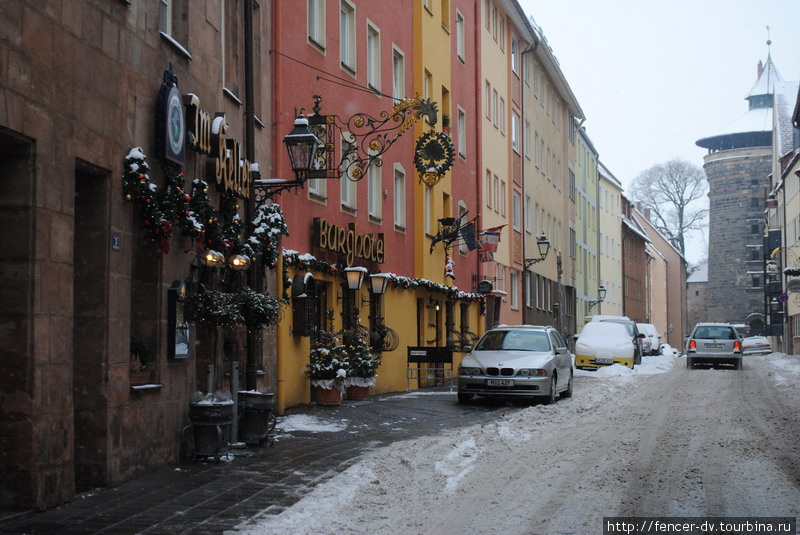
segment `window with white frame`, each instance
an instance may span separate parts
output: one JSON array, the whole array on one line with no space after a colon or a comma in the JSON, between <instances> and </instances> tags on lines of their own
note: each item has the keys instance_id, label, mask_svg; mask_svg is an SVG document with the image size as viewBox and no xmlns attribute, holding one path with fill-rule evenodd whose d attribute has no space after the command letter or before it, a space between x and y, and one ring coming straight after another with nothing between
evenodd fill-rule
<instances>
[{"instance_id":1,"label":"window with white frame","mask_svg":"<svg viewBox=\"0 0 800 535\"><path fill-rule=\"evenodd\" d=\"M519 308L518 289L518 274L516 270L510 268L510 305L512 309L516 310Z\"/></svg>"},{"instance_id":2,"label":"window with white frame","mask_svg":"<svg viewBox=\"0 0 800 535\"><path fill-rule=\"evenodd\" d=\"M374 164L369 166L367 175L368 181L368 213L371 218L379 220L382 218L382 178L381 167Z\"/></svg>"},{"instance_id":3,"label":"window with white frame","mask_svg":"<svg viewBox=\"0 0 800 535\"><path fill-rule=\"evenodd\" d=\"M159 0L159 31L168 35L172 35L172 28L173 4L172 0Z\"/></svg>"},{"instance_id":4,"label":"window with white frame","mask_svg":"<svg viewBox=\"0 0 800 535\"><path fill-rule=\"evenodd\" d=\"M397 228L405 229L406 225L406 181L404 168L398 163L394 168L394 223Z\"/></svg>"},{"instance_id":5,"label":"window with white frame","mask_svg":"<svg viewBox=\"0 0 800 535\"><path fill-rule=\"evenodd\" d=\"M325 0L307 0L307 29L309 41L324 50L326 46L325 6L326 4Z\"/></svg>"},{"instance_id":6,"label":"window with white frame","mask_svg":"<svg viewBox=\"0 0 800 535\"><path fill-rule=\"evenodd\" d=\"M520 149L519 136L520 138L520 120L518 115L513 111L511 116L512 120L511 129L512 146L515 152L519 153Z\"/></svg>"},{"instance_id":7,"label":"window with white frame","mask_svg":"<svg viewBox=\"0 0 800 535\"><path fill-rule=\"evenodd\" d=\"M531 159L531 142L530 135L531 127L530 123L526 118L524 125L523 139L524 147L524 153L527 159Z\"/></svg>"},{"instance_id":8,"label":"window with white frame","mask_svg":"<svg viewBox=\"0 0 800 535\"><path fill-rule=\"evenodd\" d=\"M466 204L461 199L458 203L458 215L461 221L464 221L467 210ZM466 243L462 238L459 242L459 253L465 257L469 251Z\"/></svg>"},{"instance_id":9,"label":"window with white frame","mask_svg":"<svg viewBox=\"0 0 800 535\"><path fill-rule=\"evenodd\" d=\"M493 89L492 92L492 120L494 125L498 127L498 94L497 90Z\"/></svg>"},{"instance_id":10,"label":"window with white frame","mask_svg":"<svg viewBox=\"0 0 800 535\"><path fill-rule=\"evenodd\" d=\"M525 222L525 230L530 233L531 231L531 197L528 195L526 195L525 200L524 218Z\"/></svg>"},{"instance_id":11,"label":"window with white frame","mask_svg":"<svg viewBox=\"0 0 800 535\"><path fill-rule=\"evenodd\" d=\"M456 33L457 55L458 59L464 64L466 58L465 43L465 19L461 12L457 10L456 13Z\"/></svg>"},{"instance_id":12,"label":"window with white frame","mask_svg":"<svg viewBox=\"0 0 800 535\"><path fill-rule=\"evenodd\" d=\"M499 118L498 120L501 133L505 134L505 102L502 96L499 100Z\"/></svg>"},{"instance_id":13,"label":"window with white frame","mask_svg":"<svg viewBox=\"0 0 800 535\"><path fill-rule=\"evenodd\" d=\"M496 42L498 38L498 13L496 5L492 4L492 37Z\"/></svg>"},{"instance_id":14,"label":"window with white frame","mask_svg":"<svg viewBox=\"0 0 800 535\"><path fill-rule=\"evenodd\" d=\"M539 165L539 136L538 132L535 132L534 151L534 159L533 157L534 164L538 169Z\"/></svg>"},{"instance_id":15,"label":"window with white frame","mask_svg":"<svg viewBox=\"0 0 800 535\"><path fill-rule=\"evenodd\" d=\"M405 96L405 73L404 56L402 51L394 47L393 52L393 95L394 99L399 100L403 99Z\"/></svg>"},{"instance_id":16,"label":"window with white frame","mask_svg":"<svg viewBox=\"0 0 800 535\"><path fill-rule=\"evenodd\" d=\"M381 79L381 58L380 35L379 29L370 23L367 23L367 48L366 52L367 60L367 81L369 86L379 92L381 87L380 81Z\"/></svg>"},{"instance_id":17,"label":"window with white frame","mask_svg":"<svg viewBox=\"0 0 800 535\"><path fill-rule=\"evenodd\" d=\"M429 99L431 95L430 91L432 86L432 77L431 73L425 70L423 80L423 98Z\"/></svg>"},{"instance_id":18,"label":"window with white frame","mask_svg":"<svg viewBox=\"0 0 800 535\"><path fill-rule=\"evenodd\" d=\"M424 229L425 233L429 235L432 234L432 224L431 220L432 216L432 196L431 187L426 185L424 191Z\"/></svg>"},{"instance_id":19,"label":"window with white frame","mask_svg":"<svg viewBox=\"0 0 800 535\"><path fill-rule=\"evenodd\" d=\"M499 35L498 37L499 41L500 49L504 51L505 49L505 17L500 17L499 24Z\"/></svg>"},{"instance_id":20,"label":"window with white frame","mask_svg":"<svg viewBox=\"0 0 800 535\"><path fill-rule=\"evenodd\" d=\"M355 21L355 6L347 0L340 0L340 57L341 65L353 73L356 73L356 44Z\"/></svg>"},{"instance_id":21,"label":"window with white frame","mask_svg":"<svg viewBox=\"0 0 800 535\"><path fill-rule=\"evenodd\" d=\"M485 100L486 118L491 120L491 115L492 117L491 111L492 107L491 106L491 86L488 80L485 83Z\"/></svg>"},{"instance_id":22,"label":"window with white frame","mask_svg":"<svg viewBox=\"0 0 800 535\"><path fill-rule=\"evenodd\" d=\"M531 275L532 275L530 271L525 271L524 275L525 279L525 286L524 290L525 294L525 306L529 308L532 306L531 295Z\"/></svg>"},{"instance_id":23,"label":"window with white frame","mask_svg":"<svg viewBox=\"0 0 800 535\"><path fill-rule=\"evenodd\" d=\"M485 0L484 5L485 3L485 27L488 31L489 30L491 25L491 0Z\"/></svg>"},{"instance_id":24,"label":"window with white frame","mask_svg":"<svg viewBox=\"0 0 800 535\"><path fill-rule=\"evenodd\" d=\"M351 179L350 171L342 175L340 182L340 204L347 209L356 210L356 181ZM343 162L343 166L347 167L348 163L355 161L356 153L355 138L348 132L342 132L341 148L344 158L339 158ZM354 164L348 168L351 171L356 168Z\"/></svg>"},{"instance_id":25,"label":"window with white frame","mask_svg":"<svg viewBox=\"0 0 800 535\"><path fill-rule=\"evenodd\" d=\"M492 207L492 176L491 171L487 168L485 175L485 195L486 203L487 207Z\"/></svg>"},{"instance_id":26,"label":"window with white frame","mask_svg":"<svg viewBox=\"0 0 800 535\"><path fill-rule=\"evenodd\" d=\"M500 193L500 211L501 215L506 216L506 182L501 180Z\"/></svg>"},{"instance_id":27,"label":"window with white frame","mask_svg":"<svg viewBox=\"0 0 800 535\"><path fill-rule=\"evenodd\" d=\"M466 112L460 107L457 108L457 131L458 153L462 158L466 158L467 154L467 129Z\"/></svg>"},{"instance_id":28,"label":"window with white frame","mask_svg":"<svg viewBox=\"0 0 800 535\"><path fill-rule=\"evenodd\" d=\"M512 192L512 221L514 230L521 231L521 221L520 206L521 204L520 199L520 195L516 192Z\"/></svg>"},{"instance_id":29,"label":"window with white frame","mask_svg":"<svg viewBox=\"0 0 800 535\"><path fill-rule=\"evenodd\" d=\"M519 57L519 41L515 35L512 35L511 42L511 61L512 71L519 76L519 70L520 66Z\"/></svg>"},{"instance_id":30,"label":"window with white frame","mask_svg":"<svg viewBox=\"0 0 800 535\"><path fill-rule=\"evenodd\" d=\"M494 175L494 209L496 212L499 211L499 206L501 202L500 196L499 177L496 175Z\"/></svg>"}]
</instances>

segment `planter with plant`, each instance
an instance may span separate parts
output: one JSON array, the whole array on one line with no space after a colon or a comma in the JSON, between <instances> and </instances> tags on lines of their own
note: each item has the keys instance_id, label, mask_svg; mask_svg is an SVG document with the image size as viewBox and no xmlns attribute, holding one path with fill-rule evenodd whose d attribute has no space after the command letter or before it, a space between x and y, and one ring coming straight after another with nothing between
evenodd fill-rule
<instances>
[{"instance_id":1,"label":"planter with plant","mask_svg":"<svg viewBox=\"0 0 800 535\"><path fill-rule=\"evenodd\" d=\"M368 397L370 388L375 385L375 378L381 362L381 355L370 351L370 346L358 332L353 330L343 332L342 339L347 365L344 385L347 390L347 398L351 400L363 400Z\"/></svg>"},{"instance_id":2,"label":"planter with plant","mask_svg":"<svg viewBox=\"0 0 800 535\"><path fill-rule=\"evenodd\" d=\"M309 363L306 367L305 372L316 389L316 401L318 405L338 405L341 401L341 393L344 380L347 376L347 357L345 353L338 333L329 331L319 330L316 339L312 338Z\"/></svg>"}]
</instances>

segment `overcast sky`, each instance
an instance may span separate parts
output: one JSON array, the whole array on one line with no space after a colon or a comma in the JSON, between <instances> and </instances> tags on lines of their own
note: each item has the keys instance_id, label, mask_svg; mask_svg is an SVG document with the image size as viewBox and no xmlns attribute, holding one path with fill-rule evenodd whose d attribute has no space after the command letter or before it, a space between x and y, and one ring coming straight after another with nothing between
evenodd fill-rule
<instances>
[{"instance_id":1,"label":"overcast sky","mask_svg":"<svg viewBox=\"0 0 800 535\"><path fill-rule=\"evenodd\" d=\"M542 29L586 117L585 127L603 162L626 187L639 174L653 165L678 157L702 167L705 150L695 146L695 140L715 134L748 111L744 98L756 81L758 60L766 61L768 52L766 26L770 27L771 57L784 80L800 80L800 0L544 0L519 0L523 8ZM686 255L692 263L705 255L705 248L696 237Z\"/></svg>"}]
</instances>

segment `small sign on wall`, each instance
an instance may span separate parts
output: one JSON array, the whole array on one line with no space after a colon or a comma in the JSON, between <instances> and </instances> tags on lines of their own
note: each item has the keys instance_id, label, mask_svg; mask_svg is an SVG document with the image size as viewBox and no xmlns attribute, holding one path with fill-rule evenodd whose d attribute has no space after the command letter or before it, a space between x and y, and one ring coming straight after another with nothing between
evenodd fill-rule
<instances>
[{"instance_id":1,"label":"small sign on wall","mask_svg":"<svg viewBox=\"0 0 800 535\"><path fill-rule=\"evenodd\" d=\"M112 236L111 241L112 250L119 251L120 249L120 238L117 236Z\"/></svg>"}]
</instances>

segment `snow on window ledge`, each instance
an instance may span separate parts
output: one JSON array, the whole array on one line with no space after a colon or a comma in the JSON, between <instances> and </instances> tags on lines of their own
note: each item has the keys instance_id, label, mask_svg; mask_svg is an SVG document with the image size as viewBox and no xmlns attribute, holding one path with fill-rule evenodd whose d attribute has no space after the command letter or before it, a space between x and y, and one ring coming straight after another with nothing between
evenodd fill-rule
<instances>
[{"instance_id":1,"label":"snow on window ledge","mask_svg":"<svg viewBox=\"0 0 800 535\"><path fill-rule=\"evenodd\" d=\"M192 59L191 53L182 45L171 36L162 31L158 33L160 33L161 37L165 39L169 43L179 52L187 58Z\"/></svg>"}]
</instances>

